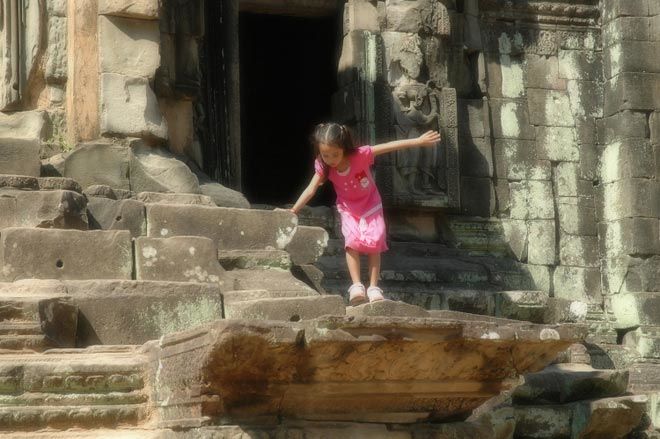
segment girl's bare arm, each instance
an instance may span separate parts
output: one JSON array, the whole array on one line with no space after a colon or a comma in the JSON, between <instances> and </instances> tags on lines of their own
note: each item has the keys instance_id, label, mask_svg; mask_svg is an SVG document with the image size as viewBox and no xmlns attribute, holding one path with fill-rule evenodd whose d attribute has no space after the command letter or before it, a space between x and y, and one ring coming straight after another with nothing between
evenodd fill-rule
<instances>
[{"instance_id":1,"label":"girl's bare arm","mask_svg":"<svg viewBox=\"0 0 660 439\"><path fill-rule=\"evenodd\" d=\"M389 142L373 146L372 151L375 156L406 148L421 147L428 147L435 146L441 139L440 134L436 131L429 131L414 139L407 139Z\"/></svg>"},{"instance_id":2,"label":"girl's bare arm","mask_svg":"<svg viewBox=\"0 0 660 439\"><path fill-rule=\"evenodd\" d=\"M317 173L314 173L314 175L306 188L302 193L294 205L290 210L295 214L296 214L312 199L315 194L317 190L325 181L325 177L323 177Z\"/></svg>"}]
</instances>

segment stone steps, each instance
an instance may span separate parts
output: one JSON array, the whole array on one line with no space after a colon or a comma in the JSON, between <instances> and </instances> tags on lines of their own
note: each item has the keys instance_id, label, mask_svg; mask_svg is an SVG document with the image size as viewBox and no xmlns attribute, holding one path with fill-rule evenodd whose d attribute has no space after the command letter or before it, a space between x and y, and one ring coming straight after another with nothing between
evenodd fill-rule
<instances>
[{"instance_id":1,"label":"stone steps","mask_svg":"<svg viewBox=\"0 0 660 439\"><path fill-rule=\"evenodd\" d=\"M145 385L147 378L146 365L148 360L133 347L113 347L109 346L86 349L57 349L38 354L3 353L0 357L0 431L32 431L46 429L66 430L72 428L113 428L140 424L147 419L149 398Z\"/></svg>"}]
</instances>

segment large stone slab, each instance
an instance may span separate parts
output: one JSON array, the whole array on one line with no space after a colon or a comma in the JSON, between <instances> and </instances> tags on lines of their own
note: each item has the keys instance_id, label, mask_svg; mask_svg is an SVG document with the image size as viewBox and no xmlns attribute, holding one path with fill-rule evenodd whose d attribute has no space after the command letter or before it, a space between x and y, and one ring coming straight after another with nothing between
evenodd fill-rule
<instances>
[{"instance_id":1,"label":"large stone slab","mask_svg":"<svg viewBox=\"0 0 660 439\"><path fill-rule=\"evenodd\" d=\"M38 347L42 348L65 347L75 347L78 310L67 295L64 287L59 281L30 279L11 283L0 283L0 327L3 323L22 322L34 322L40 329L39 333L43 338L44 343Z\"/></svg>"},{"instance_id":2,"label":"large stone slab","mask_svg":"<svg viewBox=\"0 0 660 439\"><path fill-rule=\"evenodd\" d=\"M31 278L38 279L131 279L133 266L132 247L129 233L125 231L84 231L45 229L9 228L0 232L0 259L2 263L1 277L3 281L12 281Z\"/></svg>"},{"instance_id":3,"label":"large stone slab","mask_svg":"<svg viewBox=\"0 0 660 439\"><path fill-rule=\"evenodd\" d=\"M465 419L472 410L511 385L518 374L538 370L551 361L558 353L586 334L586 328L567 325L550 327L525 324L502 325L491 322L442 320L438 319L372 317L326 317L306 322L282 322L227 320L164 337L158 346L153 345L154 367L158 367L159 384L155 396L161 421L174 426L195 419L218 416L238 423L273 416L346 421L405 420L409 422L428 420Z\"/></svg>"},{"instance_id":4,"label":"large stone slab","mask_svg":"<svg viewBox=\"0 0 660 439\"><path fill-rule=\"evenodd\" d=\"M166 334L187 329L222 318L222 297L220 287L216 284L169 282L89 280L90 281L64 281L67 293L79 308L81 321L79 325L78 342L79 346L88 346L98 344L138 344L157 339Z\"/></svg>"},{"instance_id":5,"label":"large stone slab","mask_svg":"<svg viewBox=\"0 0 660 439\"><path fill-rule=\"evenodd\" d=\"M593 369L591 366L579 364L557 364L549 367L540 372L526 375L524 384L516 388L513 393L513 399L516 404L562 404L575 401L613 397L624 395L628 385L629 371Z\"/></svg>"},{"instance_id":6,"label":"large stone slab","mask_svg":"<svg viewBox=\"0 0 660 439\"><path fill-rule=\"evenodd\" d=\"M275 268L289 271L292 267L292 263L290 255L287 251L281 250L220 250L218 253L218 258L222 266L227 270L242 269L267 268Z\"/></svg>"},{"instance_id":7,"label":"large stone slab","mask_svg":"<svg viewBox=\"0 0 660 439\"><path fill-rule=\"evenodd\" d=\"M271 292L278 292L283 293L304 291L317 293L305 283L293 276L290 271L281 269L265 268L257 268L255 269L244 269L234 270L226 272L227 278L233 289L238 290L267 290Z\"/></svg>"},{"instance_id":8,"label":"large stone slab","mask_svg":"<svg viewBox=\"0 0 660 439\"><path fill-rule=\"evenodd\" d=\"M341 296L331 295L312 295L308 296L269 298L264 298L242 301L236 301L226 304L224 308L226 318L233 319L292 321L293 322L309 320L326 315L342 316L346 314L344 301Z\"/></svg>"},{"instance_id":9,"label":"large stone slab","mask_svg":"<svg viewBox=\"0 0 660 439\"><path fill-rule=\"evenodd\" d=\"M224 276L224 271L217 259L217 248L214 241L206 237L183 237L157 238L140 237L135 242L135 267L137 280L168 281L212 283L220 283Z\"/></svg>"},{"instance_id":10,"label":"large stone slab","mask_svg":"<svg viewBox=\"0 0 660 439\"><path fill-rule=\"evenodd\" d=\"M131 189L135 192L168 192L192 194L199 194L200 190L198 178L185 163L163 148L150 147L139 140L131 143L130 170Z\"/></svg>"},{"instance_id":11,"label":"large stone slab","mask_svg":"<svg viewBox=\"0 0 660 439\"><path fill-rule=\"evenodd\" d=\"M100 92L101 100L100 113L101 133L110 136L114 135L161 139L167 139L167 125L160 112L156 96L150 86L147 78L128 76L112 73L103 73L101 77Z\"/></svg>"},{"instance_id":12,"label":"large stone slab","mask_svg":"<svg viewBox=\"0 0 660 439\"><path fill-rule=\"evenodd\" d=\"M39 158L40 144L38 140L21 139L13 138L0 138L0 173L33 176L37 177L40 175L41 163Z\"/></svg>"},{"instance_id":13,"label":"large stone slab","mask_svg":"<svg viewBox=\"0 0 660 439\"><path fill-rule=\"evenodd\" d=\"M127 147L110 143L91 143L82 145L66 156L63 168L63 176L71 178L79 182L83 189L93 185L106 185L112 188L130 190L129 175L129 163L130 151Z\"/></svg>"},{"instance_id":14,"label":"large stone slab","mask_svg":"<svg viewBox=\"0 0 660 439\"><path fill-rule=\"evenodd\" d=\"M118 16L123 17L136 18L146 20L157 20L158 18L159 4L157 0L100 0L98 3L98 9L99 15Z\"/></svg>"},{"instance_id":15,"label":"large stone slab","mask_svg":"<svg viewBox=\"0 0 660 439\"><path fill-rule=\"evenodd\" d=\"M129 199L125 200L114 200L109 198L95 197L90 197L87 205L89 221L91 229L109 230L128 230L133 238L146 235L146 213L144 204L138 201Z\"/></svg>"},{"instance_id":16,"label":"large stone slab","mask_svg":"<svg viewBox=\"0 0 660 439\"><path fill-rule=\"evenodd\" d=\"M284 249L291 241L297 227L297 218L288 211L271 211L215 207L195 206L157 205L147 205L147 233L149 237L192 236L204 236L212 239L217 243L219 250L243 249Z\"/></svg>"},{"instance_id":17,"label":"large stone slab","mask_svg":"<svg viewBox=\"0 0 660 439\"><path fill-rule=\"evenodd\" d=\"M76 229L84 230L88 229L88 220L86 210L86 198L79 193L65 190L37 191L2 188L0 192L0 229L12 227L36 227L43 228Z\"/></svg>"},{"instance_id":18,"label":"large stone slab","mask_svg":"<svg viewBox=\"0 0 660 439\"><path fill-rule=\"evenodd\" d=\"M98 22L99 32L99 56L101 73L114 73L131 76L153 78L160 63L160 55L159 51L160 39L159 27L157 21L147 21L129 18L105 16L101 15Z\"/></svg>"},{"instance_id":19,"label":"large stone slab","mask_svg":"<svg viewBox=\"0 0 660 439\"><path fill-rule=\"evenodd\" d=\"M327 246L329 237L327 232L322 228L318 227L298 226L290 243L287 245L286 250L291 255L291 259L294 264L299 265L312 264L316 262L320 256L322 256Z\"/></svg>"}]
</instances>

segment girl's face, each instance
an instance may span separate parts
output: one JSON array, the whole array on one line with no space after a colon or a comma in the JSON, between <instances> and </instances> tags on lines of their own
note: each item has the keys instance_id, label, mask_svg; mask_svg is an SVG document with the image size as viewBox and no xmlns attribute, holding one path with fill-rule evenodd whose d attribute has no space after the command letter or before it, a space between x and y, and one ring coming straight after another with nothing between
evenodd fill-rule
<instances>
[{"instance_id":1,"label":"girl's face","mask_svg":"<svg viewBox=\"0 0 660 439\"><path fill-rule=\"evenodd\" d=\"M320 143L319 146L319 151L322 159L328 166L332 168L336 168L342 161L344 157L344 153L343 149L335 145Z\"/></svg>"}]
</instances>

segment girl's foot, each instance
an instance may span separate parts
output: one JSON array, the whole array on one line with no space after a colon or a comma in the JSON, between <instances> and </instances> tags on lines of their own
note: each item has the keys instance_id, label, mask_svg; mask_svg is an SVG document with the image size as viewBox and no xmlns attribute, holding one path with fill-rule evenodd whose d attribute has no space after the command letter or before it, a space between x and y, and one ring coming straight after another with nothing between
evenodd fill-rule
<instances>
[{"instance_id":1,"label":"girl's foot","mask_svg":"<svg viewBox=\"0 0 660 439\"><path fill-rule=\"evenodd\" d=\"M366 302L367 298L365 294L365 286L361 283L355 283L349 287L349 304L352 306L356 306Z\"/></svg>"},{"instance_id":2,"label":"girl's foot","mask_svg":"<svg viewBox=\"0 0 660 439\"><path fill-rule=\"evenodd\" d=\"M367 291L367 295L369 299L370 304L371 303L384 300L383 291L379 287L375 286L370 286Z\"/></svg>"}]
</instances>

